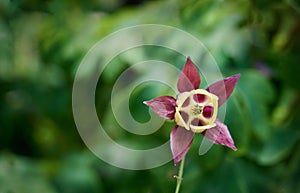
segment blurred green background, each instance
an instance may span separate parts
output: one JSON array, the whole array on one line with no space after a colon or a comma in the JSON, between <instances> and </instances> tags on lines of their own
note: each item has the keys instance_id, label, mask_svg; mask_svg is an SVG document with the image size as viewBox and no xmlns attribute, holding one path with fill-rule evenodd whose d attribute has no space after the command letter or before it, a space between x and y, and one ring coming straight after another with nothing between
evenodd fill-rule
<instances>
[{"instance_id":1,"label":"blurred green background","mask_svg":"<svg viewBox=\"0 0 300 193\"><path fill-rule=\"evenodd\" d=\"M172 162L154 169L141 171L130 171L114 167L98 159L88 150L78 134L73 118L71 100L73 80L78 66L86 53L98 40L123 27L148 23L156 23L174 26L192 34L204 43L215 58L224 76L232 75L239 72L242 76L232 96L227 103L227 113L225 121L229 128L238 150L234 152L225 147L214 145L207 154L199 157L198 152L201 136L197 137L187 156L181 193L230 193L234 192L251 193L265 192L276 193L293 193L300 192L300 75L300 4L294 0L242 0L238 1L222 0L213 1L185 0L152 1L134 0L90 0L86 1L72 0L0 0L0 184L0 193L95 193L106 192L127 193L174 192L176 183L173 177L177 172L178 166L174 166ZM100 78L102 84L97 89L96 100L99 117L105 126L113 130L107 132L129 146L138 146L143 144L158 145L168 141L173 122L166 122L157 134L151 135L145 139L122 130L112 115L109 103L111 91L115 81L124 70L135 62L147 59L156 59L168 62L182 68L185 57L161 48L144 47L139 49L140 55L132 54L117 57ZM141 101L167 94L169 90L154 83L139 87L131 97L130 107L134 118L142 123L149 119L148 108L143 105Z\"/></svg>"}]
</instances>

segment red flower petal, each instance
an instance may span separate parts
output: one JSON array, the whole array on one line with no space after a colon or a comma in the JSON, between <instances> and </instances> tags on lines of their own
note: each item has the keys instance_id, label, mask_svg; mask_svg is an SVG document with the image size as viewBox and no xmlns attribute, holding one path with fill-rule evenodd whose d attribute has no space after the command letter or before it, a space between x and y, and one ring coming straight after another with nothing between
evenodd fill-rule
<instances>
[{"instance_id":1,"label":"red flower petal","mask_svg":"<svg viewBox=\"0 0 300 193\"><path fill-rule=\"evenodd\" d=\"M152 100L143 102L143 103L147 105L155 112L161 117L167 119L174 119L174 116L176 109L175 110L176 105L176 99L170 96L162 96Z\"/></svg>"},{"instance_id":2,"label":"red flower petal","mask_svg":"<svg viewBox=\"0 0 300 193\"><path fill-rule=\"evenodd\" d=\"M198 89L200 85L200 76L198 70L192 61L190 57L188 57L186 62L179 76L177 84L178 91L182 93L183 92L190 91L196 89Z\"/></svg>"},{"instance_id":3,"label":"red flower petal","mask_svg":"<svg viewBox=\"0 0 300 193\"><path fill-rule=\"evenodd\" d=\"M227 101L226 100L230 97L240 76L240 74L236 74L236 75L228 77L222 80L216 82L209 86L206 90L211 93L212 93L219 97L218 104L220 106Z\"/></svg>"},{"instance_id":4,"label":"red flower petal","mask_svg":"<svg viewBox=\"0 0 300 193\"><path fill-rule=\"evenodd\" d=\"M235 151L237 150L237 149L234 144L234 142L231 136L227 127L227 126L217 119L215 123L216 123L216 127L211 128L206 130L203 132L201 133L205 136L204 137L216 144L218 144L226 146L230 148Z\"/></svg>"},{"instance_id":5,"label":"red flower petal","mask_svg":"<svg viewBox=\"0 0 300 193\"><path fill-rule=\"evenodd\" d=\"M184 128L179 126L175 126L172 131L170 135L170 143L174 161L175 165L176 164L184 157L190 148L194 137L194 133L191 131L189 131Z\"/></svg>"}]
</instances>

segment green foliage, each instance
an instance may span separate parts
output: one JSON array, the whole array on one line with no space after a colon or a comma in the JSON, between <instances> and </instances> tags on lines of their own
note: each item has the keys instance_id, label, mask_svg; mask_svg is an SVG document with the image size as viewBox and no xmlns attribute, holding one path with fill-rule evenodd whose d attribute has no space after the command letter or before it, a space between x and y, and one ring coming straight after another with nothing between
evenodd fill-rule
<instances>
[{"instance_id":1,"label":"green foliage","mask_svg":"<svg viewBox=\"0 0 300 193\"><path fill-rule=\"evenodd\" d=\"M172 1L124 1L118 0L109 1L99 0L80 1L62 0L45 1L29 0L2 0L0 4L0 161L0 193L83 193L116 192L120 193L145 192L174 192L176 180L172 177L177 173L178 166L174 166L172 162L158 168L142 171L129 171L113 167L103 162L89 152L79 135L73 120L71 98L73 80L78 66L84 56L93 45L107 35L121 28L144 23L156 23L174 26L191 33L204 43L216 60L224 76L241 73L241 78L233 95L227 103L226 116L225 121L239 150L235 152L215 144L203 157L197 154L202 136L197 136L187 158L181 192L210 192L219 193L240 192L247 193L268 192L275 193L280 192L289 193L300 192L299 180L300 176L300 134L299 130L300 116L299 74L300 22L299 17L300 5L295 1L257 1L253 0L241 1L176 0ZM98 115L108 134L122 145L139 149L155 147L168 141L170 131L174 125L171 121L164 123L161 129L147 137L130 134L119 125L111 110L110 97L113 85L121 73L133 64L146 60L158 60L168 62L179 68L183 65L184 57L176 52L153 46L145 46L124 52L109 63L98 81L95 101ZM149 82L138 86L130 96L130 111L134 119L140 122L146 122L151 118L148 110L141 102L162 95L176 95L167 86L154 82ZM131 72L133 76L142 76L147 69L134 68ZM176 84L177 74L165 72L166 76ZM161 41L175 41L171 36ZM158 74L162 71L153 71Z\"/></svg>"}]
</instances>

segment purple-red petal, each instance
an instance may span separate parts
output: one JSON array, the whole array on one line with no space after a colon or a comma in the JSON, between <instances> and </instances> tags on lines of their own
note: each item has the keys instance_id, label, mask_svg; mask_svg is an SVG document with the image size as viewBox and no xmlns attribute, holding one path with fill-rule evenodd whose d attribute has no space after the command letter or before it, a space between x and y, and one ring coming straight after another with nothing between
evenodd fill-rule
<instances>
[{"instance_id":1,"label":"purple-red petal","mask_svg":"<svg viewBox=\"0 0 300 193\"><path fill-rule=\"evenodd\" d=\"M161 117L166 119L170 119L170 120L174 119L174 116L176 109L175 110L176 105L176 99L170 96L163 96L159 97L149 101L145 101L144 104L148 105L149 107Z\"/></svg>"},{"instance_id":2,"label":"purple-red petal","mask_svg":"<svg viewBox=\"0 0 300 193\"><path fill-rule=\"evenodd\" d=\"M237 149L234 144L234 142L228 129L227 126L217 119L215 123L216 123L216 126L212 128L208 129L201 133L205 136L204 137L216 144L218 144L226 146L230 148L235 151L237 150Z\"/></svg>"},{"instance_id":3,"label":"purple-red petal","mask_svg":"<svg viewBox=\"0 0 300 193\"><path fill-rule=\"evenodd\" d=\"M198 89L200 85L200 76L197 68L193 62L192 61L190 57L188 57L186 62L180 74L178 79L177 86L178 90L180 93L193 90L196 89Z\"/></svg>"},{"instance_id":4,"label":"purple-red petal","mask_svg":"<svg viewBox=\"0 0 300 193\"><path fill-rule=\"evenodd\" d=\"M218 96L219 100L218 101L218 105L220 106L225 103L232 93L240 76L240 74L236 74L236 75L231 76L224 79L216 82L209 86L206 90L211 93L212 93L217 96Z\"/></svg>"},{"instance_id":5,"label":"purple-red petal","mask_svg":"<svg viewBox=\"0 0 300 193\"><path fill-rule=\"evenodd\" d=\"M172 131L170 135L170 141L171 149L174 161L174 164L176 164L181 161L181 160L186 154L190 148L191 147L194 136L194 133L191 131L187 130L184 128L179 126L175 126Z\"/></svg>"}]
</instances>

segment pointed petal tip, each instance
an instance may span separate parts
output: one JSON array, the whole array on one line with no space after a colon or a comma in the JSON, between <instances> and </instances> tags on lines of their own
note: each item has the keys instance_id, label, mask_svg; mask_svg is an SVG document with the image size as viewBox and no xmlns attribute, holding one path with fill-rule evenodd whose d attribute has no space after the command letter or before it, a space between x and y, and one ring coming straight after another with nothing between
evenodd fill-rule
<instances>
[{"instance_id":1,"label":"pointed petal tip","mask_svg":"<svg viewBox=\"0 0 300 193\"><path fill-rule=\"evenodd\" d=\"M241 75L240 73L233 75L225 78L224 80L225 84L229 84L224 86L230 86L234 87L232 88L233 90L238 81Z\"/></svg>"},{"instance_id":2,"label":"pointed petal tip","mask_svg":"<svg viewBox=\"0 0 300 193\"><path fill-rule=\"evenodd\" d=\"M219 120L217 118L216 123L216 127L206 130L204 134L203 132L204 137L216 144L220 144L221 145L226 146L231 149L235 151L237 150L237 149L234 144L234 142L228 129L226 125Z\"/></svg>"},{"instance_id":3,"label":"pointed petal tip","mask_svg":"<svg viewBox=\"0 0 300 193\"><path fill-rule=\"evenodd\" d=\"M179 159L174 158L174 166L175 166L181 161Z\"/></svg>"},{"instance_id":4,"label":"pointed petal tip","mask_svg":"<svg viewBox=\"0 0 300 193\"><path fill-rule=\"evenodd\" d=\"M174 166L176 166L183 158L186 154L188 152L186 152L182 155L180 155L176 157L173 157L174 162Z\"/></svg>"},{"instance_id":5,"label":"pointed petal tip","mask_svg":"<svg viewBox=\"0 0 300 193\"><path fill-rule=\"evenodd\" d=\"M238 80L240 78L241 74L239 73L232 76L233 77L234 77Z\"/></svg>"},{"instance_id":6,"label":"pointed petal tip","mask_svg":"<svg viewBox=\"0 0 300 193\"><path fill-rule=\"evenodd\" d=\"M151 104L151 100L147 101L143 101L143 104L149 106L150 108Z\"/></svg>"},{"instance_id":7,"label":"pointed petal tip","mask_svg":"<svg viewBox=\"0 0 300 193\"><path fill-rule=\"evenodd\" d=\"M226 146L234 151L237 151L236 145L235 147L233 140L232 142L226 145Z\"/></svg>"},{"instance_id":8,"label":"pointed petal tip","mask_svg":"<svg viewBox=\"0 0 300 193\"><path fill-rule=\"evenodd\" d=\"M233 75L225 78L222 80L226 82L227 81L231 81L231 84L236 84L241 75L240 73Z\"/></svg>"}]
</instances>

